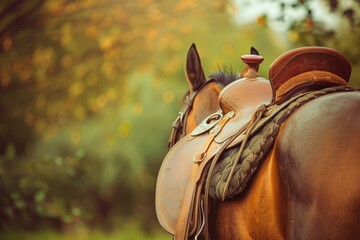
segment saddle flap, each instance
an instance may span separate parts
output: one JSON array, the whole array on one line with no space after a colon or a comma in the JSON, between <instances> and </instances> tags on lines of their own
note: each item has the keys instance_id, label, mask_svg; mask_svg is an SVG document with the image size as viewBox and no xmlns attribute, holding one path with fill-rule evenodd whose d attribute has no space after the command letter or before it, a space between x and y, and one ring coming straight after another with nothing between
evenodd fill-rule
<instances>
[{"instance_id":1,"label":"saddle flap","mask_svg":"<svg viewBox=\"0 0 360 240\"><path fill-rule=\"evenodd\" d=\"M242 127L248 122L250 121L252 116L259 106L263 104L269 104L272 98L272 91L271 86L269 80L259 77L249 79L245 78L241 79L234 82L225 87L221 92L219 96L219 104L222 110L225 114L231 111L235 112L234 113L234 117L230 119L219 134L215 139L216 142L220 143L231 137L233 135Z\"/></svg>"},{"instance_id":2,"label":"saddle flap","mask_svg":"<svg viewBox=\"0 0 360 240\"><path fill-rule=\"evenodd\" d=\"M192 183L198 179L190 179L198 177L193 175L193 168L198 166L194 164L194 153L199 153L206 140L208 135L204 134L193 138L187 136L183 138L173 146L165 157L160 168L157 179L155 197L155 206L158 219L162 227L168 232L174 235L178 221L185 200L186 191L190 191L191 193L195 193L197 185ZM196 221L193 221L189 231L191 235L196 229ZM186 205L189 207L188 211L192 214L196 214L192 212L191 203L187 201ZM198 174L202 173L200 168Z\"/></svg>"},{"instance_id":3,"label":"saddle flap","mask_svg":"<svg viewBox=\"0 0 360 240\"><path fill-rule=\"evenodd\" d=\"M324 47L310 46L312 47L303 47L288 51L277 58L271 65L269 71L269 77L274 94L272 102L276 102L279 101L281 97L301 85L319 83L329 83L335 85L347 85L351 72L351 65L344 55L336 50Z\"/></svg>"}]
</instances>

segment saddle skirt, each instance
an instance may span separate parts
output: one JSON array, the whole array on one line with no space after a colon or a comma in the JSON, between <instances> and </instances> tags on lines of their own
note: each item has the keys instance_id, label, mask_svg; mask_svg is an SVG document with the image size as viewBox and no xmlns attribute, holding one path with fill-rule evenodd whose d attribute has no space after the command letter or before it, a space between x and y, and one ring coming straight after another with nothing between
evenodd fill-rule
<instances>
[{"instance_id":1,"label":"saddle skirt","mask_svg":"<svg viewBox=\"0 0 360 240\"><path fill-rule=\"evenodd\" d=\"M232 136L251 119L252 115L260 105L270 103L272 96L272 91L269 81L259 77L248 79L244 78L233 82L224 88L220 94L218 100L221 109L217 112L223 119L226 115L231 116L212 141L209 146L206 146L210 133L206 127L210 119L205 119L194 131L183 138L170 149L161 166L158 176L156 188L156 212L160 223L163 228L171 234L175 234L176 227L179 217L181 208L185 204L191 206L196 194L195 193L197 184L200 179L202 171L208 161L213 157L224 142ZM194 155L203 151L205 145L206 147L206 157L200 162L194 161ZM219 119L217 117L217 124L211 126L212 129L221 128ZM232 144L234 145L241 141L241 135ZM195 222L191 227L190 234L195 231ZM186 199L186 192L189 192L190 198ZM195 185L189 182L194 179Z\"/></svg>"}]
</instances>

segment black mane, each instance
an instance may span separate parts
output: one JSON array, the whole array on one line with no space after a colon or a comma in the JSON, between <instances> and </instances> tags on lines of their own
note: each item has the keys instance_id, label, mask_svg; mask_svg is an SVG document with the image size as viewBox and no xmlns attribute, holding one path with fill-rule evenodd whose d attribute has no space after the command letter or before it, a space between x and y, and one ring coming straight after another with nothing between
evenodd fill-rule
<instances>
[{"instance_id":1,"label":"black mane","mask_svg":"<svg viewBox=\"0 0 360 240\"><path fill-rule=\"evenodd\" d=\"M211 80L215 80L216 83L219 84L223 85L224 87L231 83L232 82L240 78L240 74L236 72L236 70L232 67L226 67L226 65L223 69L219 68L216 72L212 74L208 77L208 81ZM184 100L186 96L188 96L190 91L187 91L185 95L184 95L182 99ZM205 85L204 83L203 87Z\"/></svg>"},{"instance_id":2,"label":"black mane","mask_svg":"<svg viewBox=\"0 0 360 240\"><path fill-rule=\"evenodd\" d=\"M225 86L234 81L240 78L240 76L233 67L225 67L221 69L220 69L216 72L210 75L209 78L210 79L215 79L216 82Z\"/></svg>"}]
</instances>

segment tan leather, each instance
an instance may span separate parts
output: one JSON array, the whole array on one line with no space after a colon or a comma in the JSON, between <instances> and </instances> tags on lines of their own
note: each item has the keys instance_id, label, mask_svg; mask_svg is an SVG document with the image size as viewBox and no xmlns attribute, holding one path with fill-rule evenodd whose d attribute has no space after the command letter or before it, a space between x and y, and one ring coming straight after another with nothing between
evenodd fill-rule
<instances>
[{"instance_id":1,"label":"tan leather","mask_svg":"<svg viewBox=\"0 0 360 240\"><path fill-rule=\"evenodd\" d=\"M277 98L276 102L280 100L280 95L283 96L294 87L288 87L286 92L282 91L281 94L276 94L283 85L291 79L307 72L315 71L329 73L337 76L347 82L349 81L351 70L351 65L350 63L343 54L333 49L324 47L310 46L312 47L303 47L288 51L277 58L271 65L269 71L269 77L274 94L273 99L273 103ZM299 85L298 80L302 79L304 85L304 81L311 82L317 77L305 79L303 75L300 79L299 76L295 81L290 81Z\"/></svg>"},{"instance_id":2,"label":"tan leather","mask_svg":"<svg viewBox=\"0 0 360 240\"><path fill-rule=\"evenodd\" d=\"M168 232L174 235L182 207L191 215L192 210L193 197L191 194L195 194L197 178L196 173L202 170L204 168L197 168L200 167L192 162L194 156L190 153L199 152L199 146L203 145L207 137L206 135L202 135L193 139L192 144L188 144L186 139L182 138L174 147L170 149L163 162L158 175L156 187L156 194L155 199L156 213L161 226ZM194 229L188 230L193 233Z\"/></svg>"},{"instance_id":3,"label":"tan leather","mask_svg":"<svg viewBox=\"0 0 360 240\"><path fill-rule=\"evenodd\" d=\"M196 230L198 219L194 219L193 208L193 204L195 200L195 194L199 186L203 170L209 161L216 154L219 147L231 136L250 120L252 115L261 104L266 104L270 102L272 95L270 82L262 78L254 78L252 79L241 79L236 81L223 89L219 96L219 102L222 110L225 114L233 112L233 116L224 123L221 120L213 129L220 129L220 132L206 132L195 137L190 134L181 139L168 153L165 158L160 169L157 181L156 192L156 212L160 223L163 228L170 233L176 235L181 227L189 232L194 233ZM204 146L206 146L206 155L202 161L198 163L194 163L194 157L204 151ZM192 218L184 220L185 216L180 217L187 214ZM209 138L217 139L209 144ZM181 236L186 236L183 232ZM240 136L237 141L241 140ZM234 141L233 145L237 144Z\"/></svg>"},{"instance_id":4,"label":"tan leather","mask_svg":"<svg viewBox=\"0 0 360 240\"><path fill-rule=\"evenodd\" d=\"M343 79L337 75L330 72L322 71L311 71L302 73L289 79L282 85L278 89L275 93L274 100L276 102L280 102L287 95L292 91L296 89L301 86L316 86L321 84L341 86L348 86L349 84ZM291 96L295 96L295 93L292 93Z\"/></svg>"}]
</instances>

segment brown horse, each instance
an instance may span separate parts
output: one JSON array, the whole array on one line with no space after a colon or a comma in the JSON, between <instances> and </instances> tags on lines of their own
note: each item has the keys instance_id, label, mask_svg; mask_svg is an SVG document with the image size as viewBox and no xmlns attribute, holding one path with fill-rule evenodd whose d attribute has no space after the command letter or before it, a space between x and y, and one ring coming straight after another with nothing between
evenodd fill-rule
<instances>
[{"instance_id":1,"label":"brown horse","mask_svg":"<svg viewBox=\"0 0 360 240\"><path fill-rule=\"evenodd\" d=\"M360 239L360 94L355 92L329 94L315 99L307 103L294 112L282 125L272 148L262 162L250 185L240 194L224 201L217 200L213 201L209 217L209 229L211 239L307 239ZM189 95L195 92L192 107L188 109L183 135L190 133L205 118L219 109L217 98L223 87L235 79L234 75L218 74L213 76L217 81L207 81L196 49L193 44L189 51L186 66L186 70L189 87ZM218 81L223 78L228 81Z\"/></svg>"}]
</instances>

